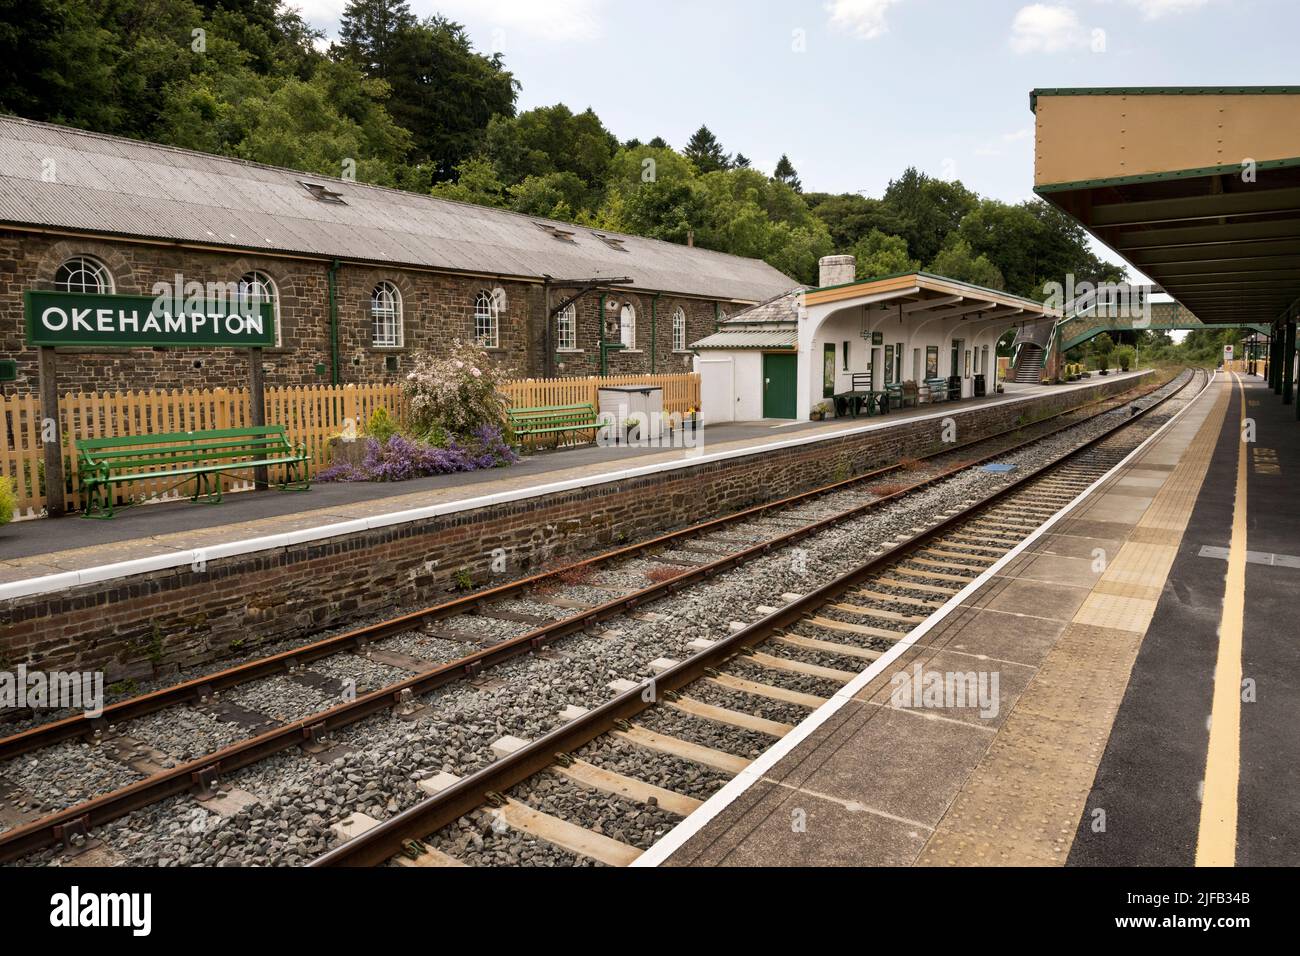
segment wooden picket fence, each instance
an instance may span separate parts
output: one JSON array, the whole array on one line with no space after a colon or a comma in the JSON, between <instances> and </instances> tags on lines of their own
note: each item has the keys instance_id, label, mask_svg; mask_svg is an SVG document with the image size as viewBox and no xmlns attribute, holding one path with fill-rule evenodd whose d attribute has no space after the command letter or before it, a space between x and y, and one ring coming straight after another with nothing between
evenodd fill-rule
<instances>
[{"instance_id":1,"label":"wooden picket fence","mask_svg":"<svg viewBox=\"0 0 1300 956\"><path fill-rule=\"evenodd\" d=\"M688 411L700 409L700 376L696 373L679 374L633 375L575 378L549 378L518 380L507 383L503 390L510 400L512 407L521 408L568 405L586 403L597 406L599 388L607 386L630 385L657 387L663 388L663 404L665 414L684 414Z\"/></svg>"},{"instance_id":2,"label":"wooden picket fence","mask_svg":"<svg viewBox=\"0 0 1300 956\"><path fill-rule=\"evenodd\" d=\"M69 509L82 507L74 439L153 434L240 427L252 424L248 389L209 389L67 393L60 398L65 465L65 499ZM405 398L399 385L369 385L361 386L296 386L265 389L266 422L285 426L291 442L306 444L312 474L328 463L327 442L342 433L350 420L359 432L374 411L381 407L400 419L404 413ZM41 418L39 398L32 393L0 399L5 437L0 446L0 473L10 478L16 497L16 517L40 513L45 503L43 449L40 442ZM134 497L176 497L176 479L134 482L129 489ZM226 485L228 491L251 487L251 469Z\"/></svg>"},{"instance_id":3,"label":"wooden picket fence","mask_svg":"<svg viewBox=\"0 0 1300 956\"><path fill-rule=\"evenodd\" d=\"M242 427L252 423L248 389L209 389L67 393L59 400L65 451L65 501L72 510L82 506L74 439ZM352 424L359 433L376 409L383 408L400 421L405 417L406 398L399 384L273 387L265 390L267 424L285 425L291 442L306 444L312 475L329 463L328 442ZM45 505L40 402L35 393L0 397L0 420L4 428L0 449L0 474L9 478L16 495L15 518L39 514ZM596 402L599 385L645 384L664 388L665 411L682 413L700 407L698 374L523 380L506 383L503 390L515 408ZM176 497L175 480L139 481L129 487L133 497ZM231 491L251 487L251 470L226 486Z\"/></svg>"}]
</instances>

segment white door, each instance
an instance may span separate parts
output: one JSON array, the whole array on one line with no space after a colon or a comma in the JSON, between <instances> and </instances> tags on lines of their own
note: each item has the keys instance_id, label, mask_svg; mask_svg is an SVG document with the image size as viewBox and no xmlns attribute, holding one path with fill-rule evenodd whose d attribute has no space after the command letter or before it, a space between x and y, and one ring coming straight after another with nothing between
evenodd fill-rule
<instances>
[{"instance_id":1,"label":"white door","mask_svg":"<svg viewBox=\"0 0 1300 956\"><path fill-rule=\"evenodd\" d=\"M698 366L701 377L701 413L706 426L722 422L735 422L737 399L734 383L734 369L731 357L721 359L701 359Z\"/></svg>"}]
</instances>

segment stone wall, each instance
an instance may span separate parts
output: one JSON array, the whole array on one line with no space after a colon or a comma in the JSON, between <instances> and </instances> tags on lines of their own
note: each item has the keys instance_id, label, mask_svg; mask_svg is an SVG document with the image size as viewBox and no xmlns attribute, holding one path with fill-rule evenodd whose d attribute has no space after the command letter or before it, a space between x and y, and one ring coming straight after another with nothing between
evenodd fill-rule
<instances>
[{"instance_id":1,"label":"stone wall","mask_svg":"<svg viewBox=\"0 0 1300 956\"><path fill-rule=\"evenodd\" d=\"M403 606L439 603L454 591L460 571L469 572L476 585L498 584L564 559L642 539L877 467L940 446L942 419L932 419L613 482L209 563L204 571L179 568L94 584L59 593L17 599L0 608L0 668L25 663L46 668L103 669L109 680L169 673L180 667L209 663L273 640L301 637ZM1112 381L1001 406L952 410L962 440L980 437L1134 387L1136 380ZM495 549L506 549L508 569L495 577L491 567Z\"/></svg>"},{"instance_id":2,"label":"stone wall","mask_svg":"<svg viewBox=\"0 0 1300 956\"><path fill-rule=\"evenodd\" d=\"M179 272L188 281L229 283L254 270L264 272L275 284L279 302L280 347L264 351L265 378L269 386L324 384L330 382L329 262L301 258L188 249L164 244L65 238L0 229L0 356L19 360L19 380L9 389L25 393L37 389L37 352L25 344L22 294L28 289L51 289L58 265L77 255L92 256L107 266L118 294L152 295L155 282L172 283ZM339 324L340 377L345 384L395 381L405 374L414 350L443 350L454 339L470 340L474 333L474 303L478 293L500 290L499 347L493 354L513 375L537 377L547 374L544 333L545 293L541 284L386 267L345 264L338 269L336 296ZM99 351L79 348L59 349L59 386L62 391L214 387L247 381L247 355L231 349L135 349ZM672 313L680 306L688 317L687 344L713 332L717 311L737 306L665 295L659 297L656 345L651 352L652 295L613 294L637 308L637 351L610 354L610 374L650 372L676 372L688 370L683 354L672 352ZM554 354L554 375L596 375L600 369L599 334L600 296L592 291L577 301L578 351ZM404 339L401 349L374 346L370 295L379 281L393 282L402 295ZM552 287L552 302L557 304L579 290Z\"/></svg>"}]
</instances>

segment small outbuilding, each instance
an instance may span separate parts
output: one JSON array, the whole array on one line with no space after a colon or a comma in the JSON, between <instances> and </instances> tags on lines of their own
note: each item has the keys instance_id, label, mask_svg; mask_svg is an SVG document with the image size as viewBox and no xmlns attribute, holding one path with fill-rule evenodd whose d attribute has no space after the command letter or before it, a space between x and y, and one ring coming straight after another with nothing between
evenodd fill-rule
<instances>
[{"instance_id":1,"label":"small outbuilding","mask_svg":"<svg viewBox=\"0 0 1300 956\"><path fill-rule=\"evenodd\" d=\"M996 383L996 344L1004 334L1026 323L1054 322L1060 314L1039 302L922 272L856 280L854 256L835 256L823 258L818 288L796 288L730 318L717 332L692 344L702 381L702 413L707 423L768 419L807 419L818 406L835 407L835 396L865 389L882 393L892 386L913 382L925 393L925 383L943 379L945 394L966 398L994 390Z\"/></svg>"}]
</instances>

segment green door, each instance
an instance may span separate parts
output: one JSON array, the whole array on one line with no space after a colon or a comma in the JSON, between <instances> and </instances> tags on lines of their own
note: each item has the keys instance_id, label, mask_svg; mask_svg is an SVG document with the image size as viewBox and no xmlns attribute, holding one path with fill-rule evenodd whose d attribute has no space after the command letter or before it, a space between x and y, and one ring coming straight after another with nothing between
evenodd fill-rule
<instances>
[{"instance_id":1,"label":"green door","mask_svg":"<svg viewBox=\"0 0 1300 956\"><path fill-rule=\"evenodd\" d=\"M797 366L795 354L763 354L764 395L763 400L763 414L765 418L778 419L796 419Z\"/></svg>"}]
</instances>

